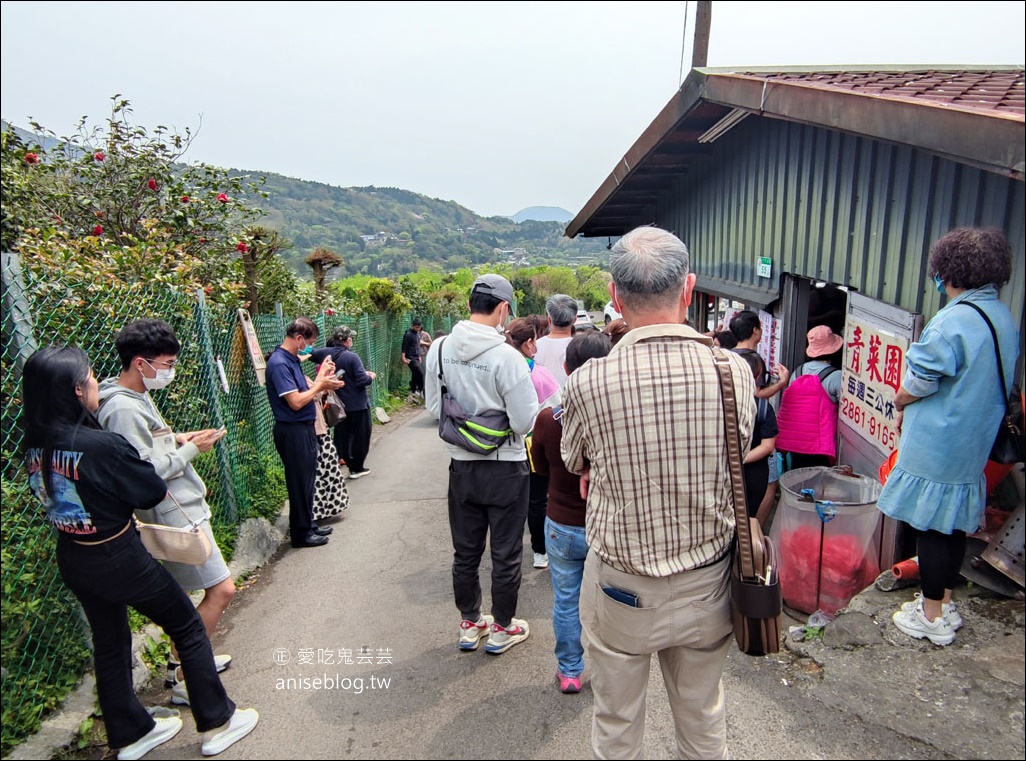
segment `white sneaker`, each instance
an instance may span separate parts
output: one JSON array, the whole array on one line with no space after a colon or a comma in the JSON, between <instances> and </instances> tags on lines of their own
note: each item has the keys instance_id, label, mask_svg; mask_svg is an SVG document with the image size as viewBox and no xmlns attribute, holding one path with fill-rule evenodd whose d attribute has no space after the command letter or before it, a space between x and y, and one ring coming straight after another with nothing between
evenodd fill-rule
<instances>
[{"instance_id":1,"label":"white sneaker","mask_svg":"<svg viewBox=\"0 0 1026 761\"><path fill-rule=\"evenodd\" d=\"M190 705L186 684L184 679L175 682L171 688L171 703L174 705Z\"/></svg>"},{"instance_id":2,"label":"white sneaker","mask_svg":"<svg viewBox=\"0 0 1026 761\"><path fill-rule=\"evenodd\" d=\"M489 637L484 648L487 653L500 654L517 644L526 640L529 636L529 630L528 623L524 620L513 618L508 628L504 628L498 624L492 623Z\"/></svg>"},{"instance_id":3,"label":"white sneaker","mask_svg":"<svg viewBox=\"0 0 1026 761\"><path fill-rule=\"evenodd\" d=\"M548 558L546 553L536 553L533 554L533 568L540 569L548 568L549 564Z\"/></svg>"},{"instance_id":4,"label":"white sneaker","mask_svg":"<svg viewBox=\"0 0 1026 761\"><path fill-rule=\"evenodd\" d=\"M178 668L182 665L176 661L168 660L166 670L165 687L172 687L176 682L180 681L177 675ZM232 660L232 656L228 654L214 654L215 667L218 674L224 671L231 665Z\"/></svg>"},{"instance_id":5,"label":"white sneaker","mask_svg":"<svg viewBox=\"0 0 1026 761\"><path fill-rule=\"evenodd\" d=\"M482 615L477 622L466 620L462 620L460 624L460 636L458 641L458 645L461 650L465 650L472 651L477 649L481 639L489 636L491 625L495 619L490 615Z\"/></svg>"},{"instance_id":6,"label":"white sneaker","mask_svg":"<svg viewBox=\"0 0 1026 761\"><path fill-rule=\"evenodd\" d=\"M964 622L954 602L942 604L942 613L948 622L954 632L962 628ZM923 597L921 593L916 593L913 600L905 603L901 606L901 610L905 612L910 612L919 604L919 600Z\"/></svg>"},{"instance_id":7,"label":"white sneaker","mask_svg":"<svg viewBox=\"0 0 1026 761\"><path fill-rule=\"evenodd\" d=\"M181 719L176 716L155 718L155 726L143 737L129 745L119 749L117 758L121 761L134 761L141 758L150 751L173 738L182 728L183 724Z\"/></svg>"},{"instance_id":8,"label":"white sneaker","mask_svg":"<svg viewBox=\"0 0 1026 761\"><path fill-rule=\"evenodd\" d=\"M943 646L951 644L955 638L955 633L946 617L941 615L931 623L926 619L923 610L922 598L915 601L912 610L908 611L902 609L892 614L892 619L897 628L905 634L918 639L927 638L933 644Z\"/></svg>"},{"instance_id":9,"label":"white sneaker","mask_svg":"<svg viewBox=\"0 0 1026 761\"><path fill-rule=\"evenodd\" d=\"M202 755L211 756L219 754L252 732L259 720L258 712L254 709L237 709L228 723L217 729L204 732L201 748Z\"/></svg>"}]
</instances>

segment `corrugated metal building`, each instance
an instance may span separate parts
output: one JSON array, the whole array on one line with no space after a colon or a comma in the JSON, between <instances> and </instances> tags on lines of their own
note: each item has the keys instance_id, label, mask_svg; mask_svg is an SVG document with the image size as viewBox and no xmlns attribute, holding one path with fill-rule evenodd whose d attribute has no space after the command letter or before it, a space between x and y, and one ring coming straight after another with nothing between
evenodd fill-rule
<instances>
[{"instance_id":1,"label":"corrugated metal building","mask_svg":"<svg viewBox=\"0 0 1026 761\"><path fill-rule=\"evenodd\" d=\"M843 70L805 67L791 70L696 68L570 224L565 235L617 237L639 225L652 224L673 231L688 245L702 298L695 299L691 321L701 329L713 328L728 307L760 309L772 325L768 359L793 367L803 358L807 327L824 322L850 340L866 332L900 354L943 304L926 272L931 244L948 230L958 226L998 227L1008 236L1013 252L1013 278L1000 295L1019 318L1021 341L1026 335L1026 235L1024 70L1020 67L956 68L847 67ZM871 475L895 446L886 416L852 408L857 425L842 415L840 459ZM1023 377L1022 351L1016 373Z\"/></svg>"}]
</instances>

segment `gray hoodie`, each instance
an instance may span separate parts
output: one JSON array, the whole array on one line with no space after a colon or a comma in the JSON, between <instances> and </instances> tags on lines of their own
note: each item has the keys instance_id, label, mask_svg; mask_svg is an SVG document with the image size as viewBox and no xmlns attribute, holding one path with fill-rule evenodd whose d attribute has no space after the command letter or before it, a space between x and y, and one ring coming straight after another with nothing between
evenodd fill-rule
<instances>
[{"instance_id":1,"label":"gray hoodie","mask_svg":"<svg viewBox=\"0 0 1026 761\"><path fill-rule=\"evenodd\" d=\"M191 464L192 459L200 452L194 444L188 443L180 447L174 447L162 454L155 447L154 432L169 427L154 404L148 393L139 393L118 384L116 378L109 378L100 383L98 419L104 429L120 434L136 449L142 459L151 462L159 476L166 482L168 489L192 520L199 520L211 514L205 499L207 491L204 483ZM166 498L152 510L138 511L139 518L143 521L181 527L187 523L172 499Z\"/></svg>"},{"instance_id":2,"label":"gray hoodie","mask_svg":"<svg viewBox=\"0 0 1026 761\"><path fill-rule=\"evenodd\" d=\"M445 384L450 393L468 413L475 414L489 410L501 410L506 412L515 435L494 454L484 455L475 454L447 443L452 459L473 461L480 460L525 461L527 457L523 436L532 430L539 408L537 396L525 358L521 353L506 342L505 337L494 328L465 320L458 323L447 337L433 341L428 353L425 371L425 400L428 411L437 421L441 408L439 369L439 348L441 348Z\"/></svg>"}]
</instances>

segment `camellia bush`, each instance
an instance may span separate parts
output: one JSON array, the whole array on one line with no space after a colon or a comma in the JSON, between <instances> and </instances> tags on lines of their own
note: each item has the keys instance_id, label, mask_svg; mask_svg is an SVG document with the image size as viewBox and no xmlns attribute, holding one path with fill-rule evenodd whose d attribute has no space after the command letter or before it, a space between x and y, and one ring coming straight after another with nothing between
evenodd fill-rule
<instances>
[{"instance_id":1,"label":"camellia bush","mask_svg":"<svg viewBox=\"0 0 1026 761\"><path fill-rule=\"evenodd\" d=\"M35 122L30 125L45 146L24 144L10 129L3 139L3 249L20 253L26 266L39 272L56 269L68 276L104 281L112 279L127 285L142 284L193 290L203 287L209 299L233 305L244 294L240 255L248 249L247 229L261 214L251 203L263 195L261 183L206 164L189 165L181 162L194 137L190 130L178 132L159 126L152 130L132 125L130 102L115 95L110 116L105 126L89 128L84 116L73 135L63 137Z\"/></svg>"}]
</instances>

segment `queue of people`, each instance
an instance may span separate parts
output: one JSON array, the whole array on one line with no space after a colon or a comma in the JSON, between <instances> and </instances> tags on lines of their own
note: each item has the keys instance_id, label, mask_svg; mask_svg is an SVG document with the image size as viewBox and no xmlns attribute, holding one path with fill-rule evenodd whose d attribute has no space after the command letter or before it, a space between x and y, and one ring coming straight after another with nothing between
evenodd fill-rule
<instances>
[{"instance_id":1,"label":"queue of people","mask_svg":"<svg viewBox=\"0 0 1026 761\"><path fill-rule=\"evenodd\" d=\"M517 617L526 526L537 569L547 568L552 581L555 674L561 693L579 693L587 654L594 696L592 746L596 758L635 757L641 752L650 657L657 653L682 757L727 757L722 675L732 633L728 588L734 521L721 392L713 353L725 346L738 402L736 425L744 447L745 497L751 514L768 523L778 474L792 468L834 464L843 339L825 324L809 329L804 362L794 369L768 365L757 349L763 329L756 312L739 311L725 331L703 336L685 323L697 282L685 243L666 230L644 226L625 235L610 249L611 301L623 317L603 330L573 334L576 299L557 293L546 302L546 315L513 316L514 290L507 278L487 273L473 282L468 316L448 334L425 340L418 319L404 337L402 355L432 417L450 416L457 401L465 422L485 413L501 416L495 445L449 443L448 505L458 649L500 655L529 639L530 623ZM130 518L182 525L169 500L210 531L206 489L190 462L217 444L223 428L174 434L148 394L171 383L182 345L166 322L146 319L127 324L116 339L122 373L98 384L81 349L49 347L36 352L25 365L23 396L29 481L58 534L57 562L64 580L80 601L93 629L98 692L110 743L121 759L139 758L180 731L180 717L153 717L135 698L126 664L128 604L164 627L174 644L167 680L173 704L191 705L205 756L217 754L252 731L259 719L254 709L236 709L217 677L232 657L214 654L209 641L234 594L234 583L218 549L202 567L156 562L142 546ZM952 598L969 534L979 525L984 507L983 466L1004 407L999 380L1010 386L1015 362L1005 362L1001 379L993 351L1015 358L1019 335L997 291L1010 278L1011 250L1000 232L962 228L942 237L931 250L929 273L948 302L911 347L895 404L901 436L898 459L877 502L882 512L916 529L923 590L892 615L897 630L943 647L964 623ZM332 465L349 467L349 479L364 477L370 436L368 387L377 378L352 351L353 330L339 327L322 350L312 348L320 333L314 321L298 317L268 359L266 387L289 496L290 537L293 548L324 546L332 529L317 522L315 499L325 438ZM327 436L319 406L328 390L343 398L348 425ZM491 554L491 612L484 604L479 564L487 544ZM318 364L312 381L301 367L304 356ZM198 608L189 601L187 590L204 591ZM944 432L953 424L960 432L956 445ZM562 378L549 369L558 357Z\"/></svg>"}]
</instances>

